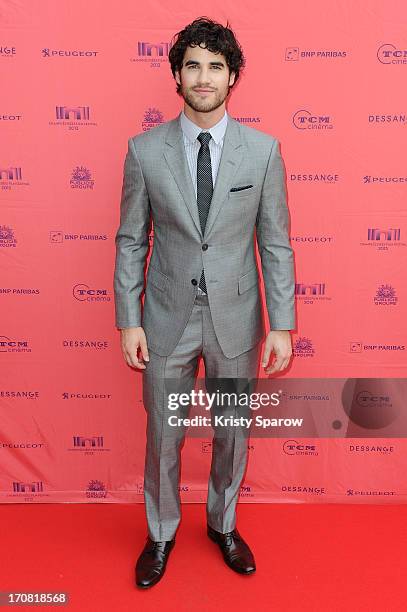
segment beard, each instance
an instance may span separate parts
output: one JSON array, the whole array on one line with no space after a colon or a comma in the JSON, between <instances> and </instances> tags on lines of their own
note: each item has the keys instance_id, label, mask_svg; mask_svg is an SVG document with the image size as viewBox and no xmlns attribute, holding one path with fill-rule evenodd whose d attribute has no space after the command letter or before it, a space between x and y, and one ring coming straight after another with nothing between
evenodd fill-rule
<instances>
[{"instance_id":1,"label":"beard","mask_svg":"<svg viewBox=\"0 0 407 612\"><path fill-rule=\"evenodd\" d=\"M229 86L224 90L219 91L219 90L214 91L210 100L204 97L200 97L199 93L195 92L191 89L186 90L182 84L181 85L180 94L184 100L194 111L207 113L211 112L221 106L226 99L229 93Z\"/></svg>"}]
</instances>

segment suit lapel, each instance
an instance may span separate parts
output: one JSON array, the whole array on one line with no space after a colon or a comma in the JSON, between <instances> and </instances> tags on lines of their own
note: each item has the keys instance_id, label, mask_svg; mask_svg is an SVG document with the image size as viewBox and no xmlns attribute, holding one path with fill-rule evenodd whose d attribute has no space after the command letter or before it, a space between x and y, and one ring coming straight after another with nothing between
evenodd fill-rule
<instances>
[{"instance_id":1,"label":"suit lapel","mask_svg":"<svg viewBox=\"0 0 407 612\"><path fill-rule=\"evenodd\" d=\"M239 123L229 115L223 143L222 152L205 230L204 237L207 237L225 201L238 169L243 159L243 149L241 141ZM179 114L177 118L171 120L167 134L164 155L169 167L197 229L202 238L200 223L195 192L191 177L185 152Z\"/></svg>"}]
</instances>

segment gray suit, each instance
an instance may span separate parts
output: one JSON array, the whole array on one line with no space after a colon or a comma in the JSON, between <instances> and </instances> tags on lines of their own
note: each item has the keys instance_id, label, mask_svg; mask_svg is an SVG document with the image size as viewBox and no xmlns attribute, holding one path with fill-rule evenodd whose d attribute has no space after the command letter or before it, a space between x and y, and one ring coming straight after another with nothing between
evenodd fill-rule
<instances>
[{"instance_id":1,"label":"gray suit","mask_svg":"<svg viewBox=\"0 0 407 612\"><path fill-rule=\"evenodd\" d=\"M120 224L116 237L116 260L114 283L117 328L143 326L151 356L144 374L144 401L148 416L145 479L145 497L150 536L155 540L172 539L179 521L179 497L177 489L181 438L165 435L164 377L182 379L183 388L192 388L199 354L204 355L206 376L256 376L261 343L265 333L255 249L255 234L261 259L268 315L271 329L295 329L293 252L289 242L284 168L277 140L269 135L240 124L229 115L218 172L204 234L202 237L195 193L186 159L179 116L174 119L129 139L124 168ZM237 444L232 433L228 444L215 442L208 497L208 520L213 528L223 532L233 529L235 522L234 510L246 460L247 441ZM146 281L144 307L142 312L140 299L144 286L144 271L151 217L154 225L154 243ZM203 267L209 296L197 296L197 285ZM227 460L234 464L228 477L219 477L219 465L228 473Z\"/></svg>"}]
</instances>

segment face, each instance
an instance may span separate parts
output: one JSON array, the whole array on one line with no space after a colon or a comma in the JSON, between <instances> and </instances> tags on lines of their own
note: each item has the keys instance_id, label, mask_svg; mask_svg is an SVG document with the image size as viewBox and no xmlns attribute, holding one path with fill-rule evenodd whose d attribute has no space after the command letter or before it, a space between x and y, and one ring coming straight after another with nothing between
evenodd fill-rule
<instances>
[{"instance_id":1,"label":"face","mask_svg":"<svg viewBox=\"0 0 407 612\"><path fill-rule=\"evenodd\" d=\"M226 99L229 92L229 86L233 84L235 79L235 74L229 71L225 58L222 54L215 54L200 46L192 47L188 46L185 53L181 70L175 73L176 82L180 84L181 88L180 92L185 101L194 111L201 112L211 112L223 104Z\"/></svg>"}]
</instances>

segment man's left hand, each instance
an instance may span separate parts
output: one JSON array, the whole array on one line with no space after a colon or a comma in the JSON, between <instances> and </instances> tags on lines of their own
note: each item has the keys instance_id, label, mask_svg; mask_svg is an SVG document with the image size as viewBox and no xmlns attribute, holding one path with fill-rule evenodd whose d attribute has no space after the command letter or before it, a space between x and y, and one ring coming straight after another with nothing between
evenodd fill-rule
<instances>
[{"instance_id":1,"label":"man's left hand","mask_svg":"<svg viewBox=\"0 0 407 612\"><path fill-rule=\"evenodd\" d=\"M268 333L265 341L264 352L262 360L262 365L264 368L267 375L275 372L284 370L288 366L292 353L292 344L290 330L273 330ZM268 366L270 358L271 352L274 352L276 357L272 365Z\"/></svg>"}]
</instances>

